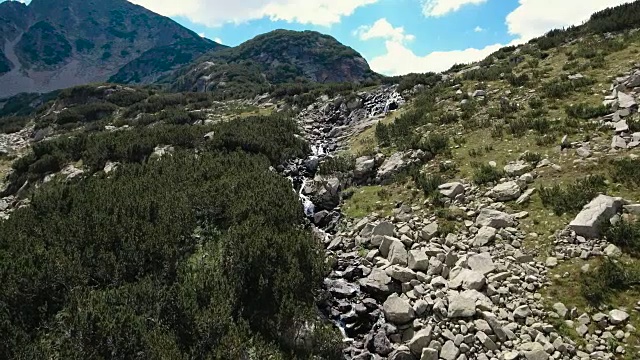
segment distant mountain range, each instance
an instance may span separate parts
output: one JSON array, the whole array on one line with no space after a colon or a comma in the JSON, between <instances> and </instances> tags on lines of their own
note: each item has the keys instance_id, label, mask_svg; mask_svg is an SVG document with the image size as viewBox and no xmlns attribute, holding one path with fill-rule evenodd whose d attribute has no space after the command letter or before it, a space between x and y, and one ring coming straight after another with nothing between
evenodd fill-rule
<instances>
[{"instance_id":1,"label":"distant mountain range","mask_svg":"<svg viewBox=\"0 0 640 360\"><path fill-rule=\"evenodd\" d=\"M159 77L188 63L208 51L225 47L203 38L173 21L125 0L34 0L28 5L15 1L0 2L0 70L0 98L23 92L45 92L86 83L106 81L112 77L128 82L151 82Z\"/></svg>"},{"instance_id":2,"label":"distant mountain range","mask_svg":"<svg viewBox=\"0 0 640 360\"><path fill-rule=\"evenodd\" d=\"M199 36L170 19L124 0L34 0L28 5L15 1L0 2L0 99L20 93L41 93L93 82L110 82L140 84L163 82L173 89L187 91L212 91L219 90L230 84L256 88L287 82L353 82L379 76L371 71L365 59L354 50L341 44L333 37L310 31L301 32L280 30L261 35L234 48L230 48Z\"/></svg>"}]
</instances>

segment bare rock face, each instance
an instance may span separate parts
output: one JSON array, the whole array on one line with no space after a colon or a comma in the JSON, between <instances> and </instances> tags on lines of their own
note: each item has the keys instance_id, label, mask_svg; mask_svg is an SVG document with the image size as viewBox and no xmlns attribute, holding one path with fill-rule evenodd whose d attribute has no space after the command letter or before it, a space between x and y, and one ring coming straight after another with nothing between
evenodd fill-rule
<instances>
[{"instance_id":1,"label":"bare rock face","mask_svg":"<svg viewBox=\"0 0 640 360\"><path fill-rule=\"evenodd\" d=\"M575 231L577 235L583 236L589 238L595 238L599 236L602 222L607 221L622 209L623 203L622 198L616 198L604 195L600 195L593 200L588 204L584 208L570 224L569 227L571 230Z\"/></svg>"}]
</instances>

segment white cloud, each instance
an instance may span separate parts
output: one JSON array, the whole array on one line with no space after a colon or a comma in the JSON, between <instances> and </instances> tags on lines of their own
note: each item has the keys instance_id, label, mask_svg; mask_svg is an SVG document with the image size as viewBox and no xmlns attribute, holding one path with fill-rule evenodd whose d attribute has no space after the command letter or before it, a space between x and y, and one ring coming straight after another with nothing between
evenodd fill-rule
<instances>
[{"instance_id":1,"label":"white cloud","mask_svg":"<svg viewBox=\"0 0 640 360\"><path fill-rule=\"evenodd\" d=\"M401 43L407 41L411 41L415 39L415 36L411 34L406 34L403 27L394 28L393 25L388 22L386 18L381 18L372 25L370 26L365 25L360 27L354 31L354 35L358 36L362 40L368 40L378 38L386 39Z\"/></svg>"},{"instance_id":2,"label":"white cloud","mask_svg":"<svg viewBox=\"0 0 640 360\"><path fill-rule=\"evenodd\" d=\"M222 44L223 42L221 38L219 37L217 37L212 40L215 41L217 43Z\"/></svg>"},{"instance_id":3,"label":"white cloud","mask_svg":"<svg viewBox=\"0 0 640 360\"><path fill-rule=\"evenodd\" d=\"M474 28L474 32L475 32L479 33L484 31L486 29L481 28L483 27L477 26Z\"/></svg>"},{"instance_id":4,"label":"white cloud","mask_svg":"<svg viewBox=\"0 0 640 360\"><path fill-rule=\"evenodd\" d=\"M422 0L422 11L425 16L430 17L439 17L448 14L448 13L457 11L461 8L466 5L478 5L486 2L488 0Z\"/></svg>"},{"instance_id":5,"label":"white cloud","mask_svg":"<svg viewBox=\"0 0 640 360\"><path fill-rule=\"evenodd\" d=\"M221 0L129 0L143 6L162 15L169 16L184 16L193 22L209 26L219 26L226 23L240 23L251 20L266 18L273 20L281 20L289 22L327 26L340 22L342 17L351 15L357 8L375 3L380 0L246 0L237 0L233 1Z\"/></svg>"},{"instance_id":6,"label":"white cloud","mask_svg":"<svg viewBox=\"0 0 640 360\"><path fill-rule=\"evenodd\" d=\"M386 53L369 61L373 70L388 75L400 75L412 72L442 71L446 70L456 63L468 63L481 60L495 51L505 46L522 44L535 37L541 36L550 30L580 24L589 19L592 13L611 7L634 1L632 0L519 0L519 6L507 16L506 23L509 33L516 38L508 44L492 44L480 49L472 48L461 50L433 52L424 56L419 56L400 42L391 40L386 41ZM425 15L432 16L441 16L447 13L454 11L467 4L481 4L484 0L426 0L423 2ZM475 31L484 29L476 27Z\"/></svg>"},{"instance_id":7,"label":"white cloud","mask_svg":"<svg viewBox=\"0 0 640 360\"><path fill-rule=\"evenodd\" d=\"M526 0L520 0L517 8L506 17L506 23L510 34L516 36L524 41L540 36L552 29L565 27L573 25L578 25L589 19L590 15L595 12L611 7L626 3L633 2L633 0Z\"/></svg>"},{"instance_id":8,"label":"white cloud","mask_svg":"<svg viewBox=\"0 0 640 360\"><path fill-rule=\"evenodd\" d=\"M410 49L400 43L392 41L386 41L386 53L369 61L371 68L375 71L387 75L402 75L413 72L420 73L431 71L440 72L447 70L453 65L457 63L468 63L482 59L506 45L498 44L494 44L480 49L470 48L462 50L433 52L425 56L418 56Z\"/></svg>"},{"instance_id":9,"label":"white cloud","mask_svg":"<svg viewBox=\"0 0 640 360\"><path fill-rule=\"evenodd\" d=\"M206 37L204 32L198 34L201 38L205 38Z\"/></svg>"}]
</instances>

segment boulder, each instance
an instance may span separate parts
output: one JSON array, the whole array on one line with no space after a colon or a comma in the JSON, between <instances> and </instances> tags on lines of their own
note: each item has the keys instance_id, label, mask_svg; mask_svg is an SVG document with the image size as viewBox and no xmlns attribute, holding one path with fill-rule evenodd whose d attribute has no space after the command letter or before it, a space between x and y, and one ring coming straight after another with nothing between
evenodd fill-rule
<instances>
[{"instance_id":1,"label":"boulder","mask_svg":"<svg viewBox=\"0 0 640 360\"><path fill-rule=\"evenodd\" d=\"M475 246L479 247L487 245L490 242L495 238L497 231L495 228L487 226L482 226L484 227L480 228L474 239L473 244Z\"/></svg>"},{"instance_id":2,"label":"boulder","mask_svg":"<svg viewBox=\"0 0 640 360\"><path fill-rule=\"evenodd\" d=\"M383 356L389 355L393 351L393 347L391 343L387 337L385 331L379 330L376 334L373 339L372 346L374 352Z\"/></svg>"},{"instance_id":3,"label":"boulder","mask_svg":"<svg viewBox=\"0 0 640 360\"><path fill-rule=\"evenodd\" d=\"M429 266L429 258L426 254L424 250L410 250L408 254L408 265L411 270L418 271L424 271L428 270Z\"/></svg>"},{"instance_id":4,"label":"boulder","mask_svg":"<svg viewBox=\"0 0 640 360\"><path fill-rule=\"evenodd\" d=\"M531 165L523 161L518 161L518 162L506 165L504 168L505 173L510 176L520 176L526 173L532 169Z\"/></svg>"},{"instance_id":5,"label":"boulder","mask_svg":"<svg viewBox=\"0 0 640 360\"><path fill-rule=\"evenodd\" d=\"M453 293L448 296L449 303L448 308L448 318L467 318L475 316L476 303L476 299L464 293Z\"/></svg>"},{"instance_id":6,"label":"boulder","mask_svg":"<svg viewBox=\"0 0 640 360\"><path fill-rule=\"evenodd\" d=\"M619 107L624 109L627 108L632 108L636 106L637 106L637 104L635 98L631 95L624 93L621 91L619 92L618 93L618 99Z\"/></svg>"},{"instance_id":7,"label":"boulder","mask_svg":"<svg viewBox=\"0 0 640 360\"><path fill-rule=\"evenodd\" d=\"M491 209L483 208L480 213L476 219L476 225L484 227L484 226L493 228L498 229L515 226L516 224L514 217L506 213Z\"/></svg>"},{"instance_id":8,"label":"boulder","mask_svg":"<svg viewBox=\"0 0 640 360\"><path fill-rule=\"evenodd\" d=\"M609 312L609 320L611 324L616 325L624 322L628 320L630 315L626 312L621 310L616 309Z\"/></svg>"},{"instance_id":9,"label":"boulder","mask_svg":"<svg viewBox=\"0 0 640 360\"><path fill-rule=\"evenodd\" d=\"M569 228L574 231L577 235L589 238L597 238L600 234L601 224L605 221L607 221L622 209L623 201L621 198L616 198L604 195L600 195L586 205L573 221L569 224Z\"/></svg>"},{"instance_id":10,"label":"boulder","mask_svg":"<svg viewBox=\"0 0 640 360\"><path fill-rule=\"evenodd\" d=\"M393 289L390 286L392 282L391 277L386 274L385 271L378 268L374 268L369 275L365 278L358 280L359 284L364 290L377 296L385 296L392 292Z\"/></svg>"},{"instance_id":11,"label":"boulder","mask_svg":"<svg viewBox=\"0 0 640 360\"><path fill-rule=\"evenodd\" d=\"M360 181L365 180L371 176L375 174L375 160L373 157L366 156L357 158L355 162L354 177L355 181Z\"/></svg>"},{"instance_id":12,"label":"boulder","mask_svg":"<svg viewBox=\"0 0 640 360\"><path fill-rule=\"evenodd\" d=\"M403 243L400 241L394 241L389 248L389 251L387 259L392 265L399 265L406 266L408 261L408 254Z\"/></svg>"},{"instance_id":13,"label":"boulder","mask_svg":"<svg viewBox=\"0 0 640 360\"><path fill-rule=\"evenodd\" d=\"M439 228L437 223L433 222L435 223L431 223L423 228L420 235L423 240L428 241L434 238L438 233Z\"/></svg>"},{"instance_id":14,"label":"boulder","mask_svg":"<svg viewBox=\"0 0 640 360\"><path fill-rule=\"evenodd\" d=\"M478 254L470 256L467 261L467 264L471 270L478 272L484 275L486 275L496 270L496 265L494 264L490 253L486 252L484 253Z\"/></svg>"},{"instance_id":15,"label":"boulder","mask_svg":"<svg viewBox=\"0 0 640 360\"><path fill-rule=\"evenodd\" d=\"M457 359L460 352L459 348L457 347L453 341L449 340L444 344L444 345L440 351L440 358L446 360L455 360Z\"/></svg>"},{"instance_id":16,"label":"boulder","mask_svg":"<svg viewBox=\"0 0 640 360\"><path fill-rule=\"evenodd\" d=\"M429 348L425 348L424 350L423 348L422 354L420 358L420 360L438 360L438 351L437 349Z\"/></svg>"},{"instance_id":17,"label":"boulder","mask_svg":"<svg viewBox=\"0 0 640 360\"><path fill-rule=\"evenodd\" d=\"M515 181L511 181L499 184L492 189L486 195L496 201L503 202L507 201L516 200L521 195L522 191L519 185Z\"/></svg>"},{"instance_id":18,"label":"boulder","mask_svg":"<svg viewBox=\"0 0 640 360\"><path fill-rule=\"evenodd\" d=\"M336 176L319 176L314 179L312 190L312 201L319 209L328 210L332 210L340 204L340 190L341 186L340 181Z\"/></svg>"},{"instance_id":19,"label":"boulder","mask_svg":"<svg viewBox=\"0 0 640 360\"><path fill-rule=\"evenodd\" d=\"M472 94L473 97L482 97L486 96L486 91L482 90L475 90Z\"/></svg>"},{"instance_id":20,"label":"boulder","mask_svg":"<svg viewBox=\"0 0 640 360\"><path fill-rule=\"evenodd\" d=\"M450 288L455 289L461 287L466 290L481 290L486 284L486 278L482 273L475 271L467 269L462 269L449 283Z\"/></svg>"},{"instance_id":21,"label":"boulder","mask_svg":"<svg viewBox=\"0 0 640 360\"><path fill-rule=\"evenodd\" d=\"M609 244L604 250L604 254L609 257L618 257L622 256L622 252L620 248L613 244Z\"/></svg>"},{"instance_id":22,"label":"boulder","mask_svg":"<svg viewBox=\"0 0 640 360\"><path fill-rule=\"evenodd\" d=\"M394 235L395 227L392 223L385 221L383 221L376 225L375 226L372 231L372 235L386 236L393 237Z\"/></svg>"},{"instance_id":23,"label":"boulder","mask_svg":"<svg viewBox=\"0 0 640 360\"><path fill-rule=\"evenodd\" d=\"M452 182L454 183L449 183L443 184L439 186L439 192L444 196L449 198L454 199L459 195L464 193L464 187L461 183L457 182Z\"/></svg>"},{"instance_id":24,"label":"boulder","mask_svg":"<svg viewBox=\"0 0 640 360\"><path fill-rule=\"evenodd\" d=\"M487 322L498 339L503 342L508 339L507 335L502 326L497 318L493 313L485 311L482 314L486 322Z\"/></svg>"},{"instance_id":25,"label":"boulder","mask_svg":"<svg viewBox=\"0 0 640 360\"><path fill-rule=\"evenodd\" d=\"M427 326L427 327L417 332L410 341L408 345L412 353L417 356L420 356L425 348L427 348L431 341L432 333L432 326Z\"/></svg>"},{"instance_id":26,"label":"boulder","mask_svg":"<svg viewBox=\"0 0 640 360\"><path fill-rule=\"evenodd\" d=\"M378 180L384 183L392 178L396 174L406 168L409 164L404 158L404 153L398 152L386 159L382 165L378 168L377 175Z\"/></svg>"},{"instance_id":27,"label":"boulder","mask_svg":"<svg viewBox=\"0 0 640 360\"><path fill-rule=\"evenodd\" d=\"M409 302L401 298L396 294L391 294L383 304L383 312L387 321L396 324L405 324L411 321L415 318L415 313Z\"/></svg>"},{"instance_id":28,"label":"boulder","mask_svg":"<svg viewBox=\"0 0 640 360\"><path fill-rule=\"evenodd\" d=\"M395 265L388 267L385 271L390 277L401 282L405 283L410 281L416 278L416 273L409 269L402 266Z\"/></svg>"},{"instance_id":29,"label":"boulder","mask_svg":"<svg viewBox=\"0 0 640 360\"><path fill-rule=\"evenodd\" d=\"M611 147L613 149L627 149L628 147L625 139L620 136L616 135L614 136L613 137Z\"/></svg>"}]
</instances>

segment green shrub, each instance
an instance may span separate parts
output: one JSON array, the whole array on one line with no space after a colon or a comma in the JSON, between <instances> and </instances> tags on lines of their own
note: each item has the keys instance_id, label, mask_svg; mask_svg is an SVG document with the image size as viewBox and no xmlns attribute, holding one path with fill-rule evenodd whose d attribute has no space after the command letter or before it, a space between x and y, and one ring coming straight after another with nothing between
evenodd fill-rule
<instances>
[{"instance_id":1,"label":"green shrub","mask_svg":"<svg viewBox=\"0 0 640 360\"><path fill-rule=\"evenodd\" d=\"M328 175L338 173L349 173L355 169L355 157L348 155L342 155L325 158L320 164L318 171L319 175Z\"/></svg>"},{"instance_id":2,"label":"green shrub","mask_svg":"<svg viewBox=\"0 0 640 360\"><path fill-rule=\"evenodd\" d=\"M599 117L604 116L611 113L611 109L609 107L602 105L594 106L584 103L579 104L565 106L565 111L568 116L575 118L586 119L590 119Z\"/></svg>"},{"instance_id":3,"label":"green shrub","mask_svg":"<svg viewBox=\"0 0 640 360\"><path fill-rule=\"evenodd\" d=\"M617 260L606 259L596 270L588 273L581 278L581 292L585 299L593 306L598 306L607 302L614 293L626 290L632 286L640 284L640 269L626 266Z\"/></svg>"},{"instance_id":4,"label":"green shrub","mask_svg":"<svg viewBox=\"0 0 640 360\"><path fill-rule=\"evenodd\" d=\"M15 133L23 129L29 121L29 117L23 116L11 116L5 117L0 118L0 132L7 134Z\"/></svg>"},{"instance_id":5,"label":"green shrub","mask_svg":"<svg viewBox=\"0 0 640 360\"><path fill-rule=\"evenodd\" d=\"M525 161L531 163L535 165L540 162L543 158L543 156L539 153L534 152L530 152L526 151L520 158Z\"/></svg>"},{"instance_id":6,"label":"green shrub","mask_svg":"<svg viewBox=\"0 0 640 360\"><path fill-rule=\"evenodd\" d=\"M426 174L419 172L414 178L417 187L422 190L426 197L432 197L438 194L438 190L439 186L443 184L444 180L442 176L438 174Z\"/></svg>"},{"instance_id":7,"label":"green shrub","mask_svg":"<svg viewBox=\"0 0 640 360\"><path fill-rule=\"evenodd\" d=\"M474 168L473 179L474 183L481 185L492 183L496 183L505 176L504 171L488 164L472 164Z\"/></svg>"},{"instance_id":8,"label":"green shrub","mask_svg":"<svg viewBox=\"0 0 640 360\"><path fill-rule=\"evenodd\" d=\"M629 252L635 255L640 254L640 222L632 222L622 219L613 225L605 223L605 229L603 233L608 242L612 243Z\"/></svg>"},{"instance_id":9,"label":"green shrub","mask_svg":"<svg viewBox=\"0 0 640 360\"><path fill-rule=\"evenodd\" d=\"M636 187L640 185L640 160L636 159L626 158L621 159L612 160L609 168L609 173L612 179L616 182L621 183L627 186L632 187Z\"/></svg>"},{"instance_id":10,"label":"green shrub","mask_svg":"<svg viewBox=\"0 0 640 360\"><path fill-rule=\"evenodd\" d=\"M544 207L552 208L557 215L561 215L567 213L577 213L588 203L600 193L604 192L607 187L604 176L596 175L579 179L563 188L559 185L548 187L540 187L539 192Z\"/></svg>"},{"instance_id":11,"label":"green shrub","mask_svg":"<svg viewBox=\"0 0 640 360\"><path fill-rule=\"evenodd\" d=\"M568 95L577 90L593 84L594 82L593 80L586 77L574 80L562 79L556 79L546 83L542 85L542 92L546 97L559 99L567 97Z\"/></svg>"},{"instance_id":12,"label":"green shrub","mask_svg":"<svg viewBox=\"0 0 640 360\"><path fill-rule=\"evenodd\" d=\"M535 110L538 109L542 109L544 106L544 101L541 99L537 97L532 97L528 102L530 108Z\"/></svg>"}]
</instances>

